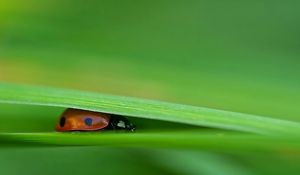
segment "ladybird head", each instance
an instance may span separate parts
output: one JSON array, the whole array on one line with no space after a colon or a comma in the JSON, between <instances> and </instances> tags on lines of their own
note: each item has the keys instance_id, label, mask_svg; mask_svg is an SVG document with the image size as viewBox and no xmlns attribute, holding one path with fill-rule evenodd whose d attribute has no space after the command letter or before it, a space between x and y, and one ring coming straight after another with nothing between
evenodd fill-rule
<instances>
[{"instance_id":1,"label":"ladybird head","mask_svg":"<svg viewBox=\"0 0 300 175\"><path fill-rule=\"evenodd\" d=\"M135 125L134 125L126 118L122 116L116 115L112 115L111 117L110 128L108 129L119 130L124 130L131 131L135 131Z\"/></svg>"}]
</instances>

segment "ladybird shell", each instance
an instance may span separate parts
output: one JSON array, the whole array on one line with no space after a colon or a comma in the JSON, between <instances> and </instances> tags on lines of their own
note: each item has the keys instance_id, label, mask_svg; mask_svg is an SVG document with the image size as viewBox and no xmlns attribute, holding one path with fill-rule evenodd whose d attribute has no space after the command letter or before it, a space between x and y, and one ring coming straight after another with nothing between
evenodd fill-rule
<instances>
[{"instance_id":1,"label":"ladybird shell","mask_svg":"<svg viewBox=\"0 0 300 175\"><path fill-rule=\"evenodd\" d=\"M64 132L65 131L90 131L99 130L104 128L108 126L110 121L110 115L108 114L96 112L82 110L76 109L67 109L62 115L59 120L59 121L56 126L56 131Z\"/></svg>"}]
</instances>

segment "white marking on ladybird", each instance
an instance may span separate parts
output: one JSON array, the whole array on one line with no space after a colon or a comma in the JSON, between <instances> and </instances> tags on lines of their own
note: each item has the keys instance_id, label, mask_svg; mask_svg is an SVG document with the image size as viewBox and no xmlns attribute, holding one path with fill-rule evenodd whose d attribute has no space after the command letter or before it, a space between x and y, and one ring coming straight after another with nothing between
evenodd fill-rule
<instances>
[{"instance_id":1,"label":"white marking on ladybird","mask_svg":"<svg viewBox=\"0 0 300 175\"><path fill-rule=\"evenodd\" d=\"M118 127L125 128L125 122L123 121L119 121L117 125Z\"/></svg>"}]
</instances>

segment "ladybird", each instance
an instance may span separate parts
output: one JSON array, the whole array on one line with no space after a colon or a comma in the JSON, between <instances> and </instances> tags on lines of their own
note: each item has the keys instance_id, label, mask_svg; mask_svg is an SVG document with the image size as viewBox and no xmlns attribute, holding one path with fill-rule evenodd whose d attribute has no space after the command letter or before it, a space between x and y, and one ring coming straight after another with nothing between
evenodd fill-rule
<instances>
[{"instance_id":1,"label":"ladybird","mask_svg":"<svg viewBox=\"0 0 300 175\"><path fill-rule=\"evenodd\" d=\"M122 116L109 114L105 113L96 112L69 108L64 111L59 120L59 121L56 126L56 131L62 132L71 131L87 131L108 130L122 130L133 131L135 130L135 126L131 123L130 124L129 120Z\"/></svg>"}]
</instances>

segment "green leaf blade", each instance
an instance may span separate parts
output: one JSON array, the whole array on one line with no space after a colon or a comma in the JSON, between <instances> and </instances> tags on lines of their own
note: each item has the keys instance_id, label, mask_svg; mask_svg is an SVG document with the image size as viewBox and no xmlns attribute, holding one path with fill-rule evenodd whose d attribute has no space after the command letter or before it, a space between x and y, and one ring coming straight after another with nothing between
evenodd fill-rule
<instances>
[{"instance_id":1,"label":"green leaf blade","mask_svg":"<svg viewBox=\"0 0 300 175\"><path fill-rule=\"evenodd\" d=\"M53 132L37 133L0 133L0 142L3 147L6 144L18 146L64 146L105 146L128 147L157 148L171 148L192 149L196 149L216 151L269 151L300 150L300 143L299 139L292 137L271 137L248 134L234 133L212 132L205 132L201 133L193 131L186 132L144 133L81 133L57 133Z\"/></svg>"},{"instance_id":2,"label":"green leaf blade","mask_svg":"<svg viewBox=\"0 0 300 175\"><path fill-rule=\"evenodd\" d=\"M127 116L136 117L159 120L182 123L200 126L210 127L248 132L263 134L269 134L274 135L287 134L298 135L300 132L300 124L295 122L264 117L253 115L231 112L207 108L176 104L158 101L135 98L110 95L95 93L72 90L20 85L2 83L0 85L0 102L5 103L25 104L62 107L67 108L75 108L87 110L118 114Z\"/></svg>"}]
</instances>

